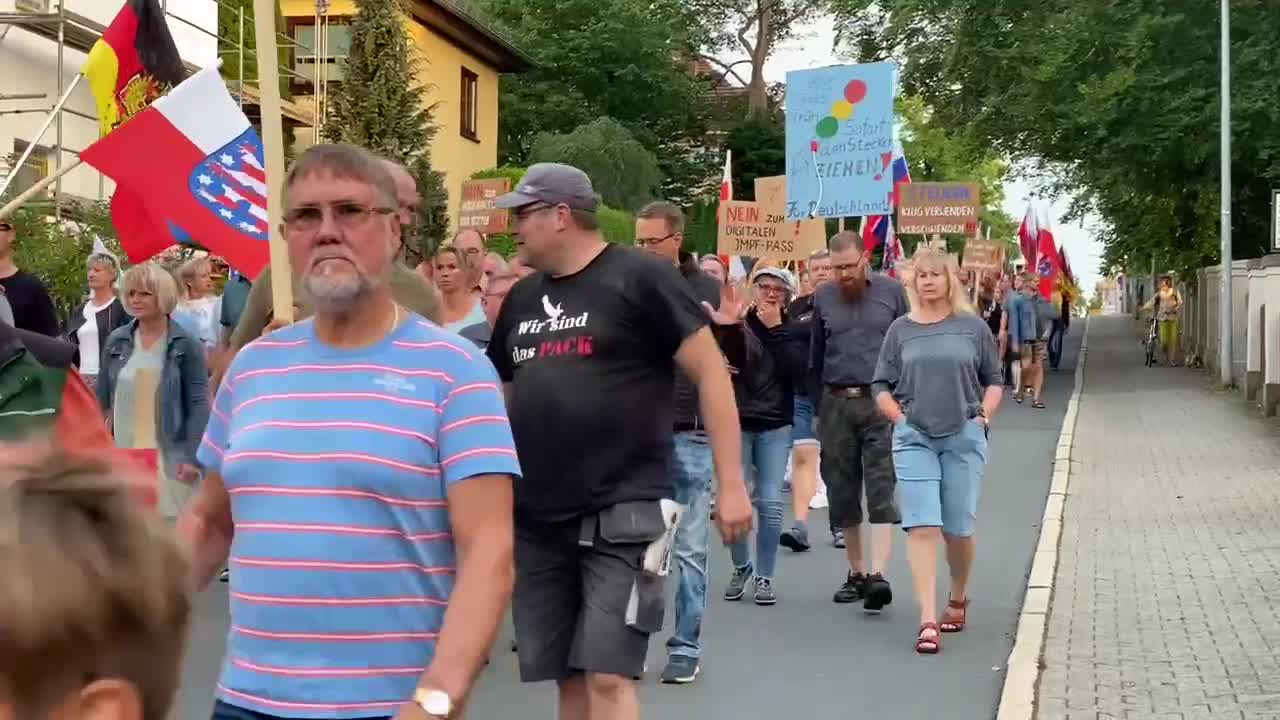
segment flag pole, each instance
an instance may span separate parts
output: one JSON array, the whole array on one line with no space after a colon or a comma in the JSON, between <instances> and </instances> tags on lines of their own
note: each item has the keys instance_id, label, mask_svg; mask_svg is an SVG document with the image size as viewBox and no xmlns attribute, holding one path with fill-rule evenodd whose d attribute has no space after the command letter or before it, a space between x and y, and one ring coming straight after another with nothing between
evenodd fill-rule
<instances>
[{"instance_id":1,"label":"flag pole","mask_svg":"<svg viewBox=\"0 0 1280 720\"><path fill-rule=\"evenodd\" d=\"M273 318L290 322L293 320L293 289L292 274L284 241L281 235L282 201L281 184L285 173L283 134L275 21L276 13L276 0L254 0L254 17L261 125L266 175L269 242L272 285Z\"/></svg>"},{"instance_id":2,"label":"flag pole","mask_svg":"<svg viewBox=\"0 0 1280 720\"><path fill-rule=\"evenodd\" d=\"M17 170L23 166L45 134L55 121L72 93L84 76L77 74L66 88L41 127L28 144L18 159L9 175L0 186L0 197L7 190L17 175Z\"/></svg>"},{"instance_id":3,"label":"flag pole","mask_svg":"<svg viewBox=\"0 0 1280 720\"><path fill-rule=\"evenodd\" d=\"M64 166L48 176L44 177L0 208L0 219L6 218L33 197L82 164L83 160L78 159Z\"/></svg>"}]
</instances>

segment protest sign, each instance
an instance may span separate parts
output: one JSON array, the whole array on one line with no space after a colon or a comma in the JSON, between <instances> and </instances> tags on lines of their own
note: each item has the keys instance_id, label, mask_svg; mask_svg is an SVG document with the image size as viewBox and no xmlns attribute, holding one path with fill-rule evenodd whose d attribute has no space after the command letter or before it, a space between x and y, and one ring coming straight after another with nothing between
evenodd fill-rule
<instances>
[{"instance_id":1,"label":"protest sign","mask_svg":"<svg viewBox=\"0 0 1280 720\"><path fill-rule=\"evenodd\" d=\"M997 270L1003 265L1003 250L999 242L986 240L971 239L966 242L964 249L962 267L967 270L984 271Z\"/></svg>"},{"instance_id":2,"label":"protest sign","mask_svg":"<svg viewBox=\"0 0 1280 720\"><path fill-rule=\"evenodd\" d=\"M796 259L806 259L812 251L826 247L820 220L816 229L810 224L787 220L780 207L771 209L758 202L726 201L720 204L720 217L717 240L717 253L721 255L759 257L767 255L781 260Z\"/></svg>"},{"instance_id":3,"label":"protest sign","mask_svg":"<svg viewBox=\"0 0 1280 720\"><path fill-rule=\"evenodd\" d=\"M903 185L900 189L900 204L898 210L899 234L961 234L972 235L976 234L980 205L980 189L978 183L941 183L920 182Z\"/></svg>"},{"instance_id":4,"label":"protest sign","mask_svg":"<svg viewBox=\"0 0 1280 720\"><path fill-rule=\"evenodd\" d=\"M511 183L509 178L488 179L463 181L461 192L462 198L458 228L463 229L473 229L488 234L507 232L508 226L508 211L495 208L494 203L497 197L510 191Z\"/></svg>"},{"instance_id":5,"label":"protest sign","mask_svg":"<svg viewBox=\"0 0 1280 720\"><path fill-rule=\"evenodd\" d=\"M787 256L787 259L806 260L811 253L825 249L827 245L825 221L821 219L790 221L790 234L797 243L794 256ZM756 202L771 215L786 215L786 176L773 176L756 178L754 184Z\"/></svg>"},{"instance_id":6,"label":"protest sign","mask_svg":"<svg viewBox=\"0 0 1280 720\"><path fill-rule=\"evenodd\" d=\"M786 136L787 220L878 215L891 213L893 136L894 118L893 107L895 67L894 63L871 63L792 71L786 74Z\"/></svg>"}]
</instances>

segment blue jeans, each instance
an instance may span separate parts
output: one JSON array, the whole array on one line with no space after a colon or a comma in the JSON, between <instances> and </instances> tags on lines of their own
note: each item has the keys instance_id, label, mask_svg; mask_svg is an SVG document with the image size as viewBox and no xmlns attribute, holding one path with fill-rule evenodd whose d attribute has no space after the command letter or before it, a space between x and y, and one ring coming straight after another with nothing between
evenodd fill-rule
<instances>
[{"instance_id":1,"label":"blue jeans","mask_svg":"<svg viewBox=\"0 0 1280 720\"><path fill-rule=\"evenodd\" d=\"M742 432L743 468L748 481L753 503L759 516L758 528L756 534L756 551L755 574L759 577L773 579L783 522L783 485L787 462L792 450L792 429L790 425L763 432ZM742 569L752 565L749 546L745 539L731 546L731 555L735 568Z\"/></svg>"},{"instance_id":2,"label":"blue jeans","mask_svg":"<svg viewBox=\"0 0 1280 720\"><path fill-rule=\"evenodd\" d=\"M893 456L898 482L898 491L904 531L919 527L941 527L946 534L958 537L970 537L975 533L978 502L988 454L988 443L984 429L975 420L967 420L959 432L940 438L930 437L905 421L898 422L893 428Z\"/></svg>"},{"instance_id":3,"label":"blue jeans","mask_svg":"<svg viewBox=\"0 0 1280 720\"><path fill-rule=\"evenodd\" d=\"M696 658L700 657L700 632L707 601L708 549L709 542L712 453L705 431L676 432L674 439L673 477L677 502L685 505L686 509L676 533L674 543L676 586L674 602L674 631L667 643L668 655Z\"/></svg>"}]
</instances>

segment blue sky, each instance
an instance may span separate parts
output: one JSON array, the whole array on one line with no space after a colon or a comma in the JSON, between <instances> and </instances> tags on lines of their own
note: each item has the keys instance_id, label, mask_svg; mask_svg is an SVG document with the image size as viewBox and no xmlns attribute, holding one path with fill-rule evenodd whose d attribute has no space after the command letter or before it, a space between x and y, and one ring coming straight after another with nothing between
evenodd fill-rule
<instances>
[{"instance_id":1,"label":"blue sky","mask_svg":"<svg viewBox=\"0 0 1280 720\"><path fill-rule=\"evenodd\" d=\"M1088 218L1083 222L1069 224L1060 221L1066 210L1067 198L1031 198L1036 184L1033 178L1010 176L1006 182L1005 210L1018 221L1025 215L1028 201L1034 202L1043 220L1049 220L1059 244L1065 247L1072 266L1086 295L1090 295L1100 275L1101 244L1095 240L1097 233L1090 230L1101 222L1096 218ZM829 22L819 20L805 26L794 38L777 48L765 69L766 79L771 82L784 82L786 71L835 64L844 61L833 51L834 33ZM949 178L958 181L966 178Z\"/></svg>"}]
</instances>

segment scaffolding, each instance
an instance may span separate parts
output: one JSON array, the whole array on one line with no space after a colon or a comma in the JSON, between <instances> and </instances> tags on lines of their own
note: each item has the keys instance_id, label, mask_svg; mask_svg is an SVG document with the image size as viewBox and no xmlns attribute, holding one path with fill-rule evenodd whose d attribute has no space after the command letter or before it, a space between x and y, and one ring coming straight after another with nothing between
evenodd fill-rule
<instances>
[{"instance_id":1,"label":"scaffolding","mask_svg":"<svg viewBox=\"0 0 1280 720\"><path fill-rule=\"evenodd\" d=\"M54 172L62 171L64 151L78 156L80 151L64 147L63 114L69 114L98 122L98 117L65 107L65 99L81 76L69 86L65 79L65 54L68 47L86 54L107 28L95 21L66 9L64 0L29 0L18 3L18 11L0 12L0 42L15 27L56 43L57 103L48 107L9 109L0 107L0 115L39 113L50 115L56 138L51 149L55 162ZM236 18L234 27L213 32L169 11L167 0L160 0L166 18L215 40L218 59L236 58L236 77L227 79L228 87L250 119L259 121L260 95L255 78L246 77L246 62L252 60L257 67L258 51L246 45L246 37L252 37L252 18L246 22L245 6L222 0L214 0L221 18L223 9L231 11ZM313 82L315 89L309 107L282 98L282 117L291 128L311 126L317 139L323 125L327 102L327 62L316 62L315 79L306 78L287 64L279 65L281 77ZM316 0L315 22L317 48L311 49L318 58L326 58L328 50L329 0ZM301 46L293 38L277 29L276 46L270 50L274 57L281 46L290 48L292 56ZM47 99L48 95L39 93L6 94L0 86L0 103L13 100L27 101ZM53 203L55 216L60 216L63 196L60 177L54 184ZM40 145L42 136L29 140L29 149ZM104 199L103 179L99 176L99 200ZM200 69L188 63L184 63L189 73ZM20 162L8 171L15 174L22 168Z\"/></svg>"}]
</instances>

